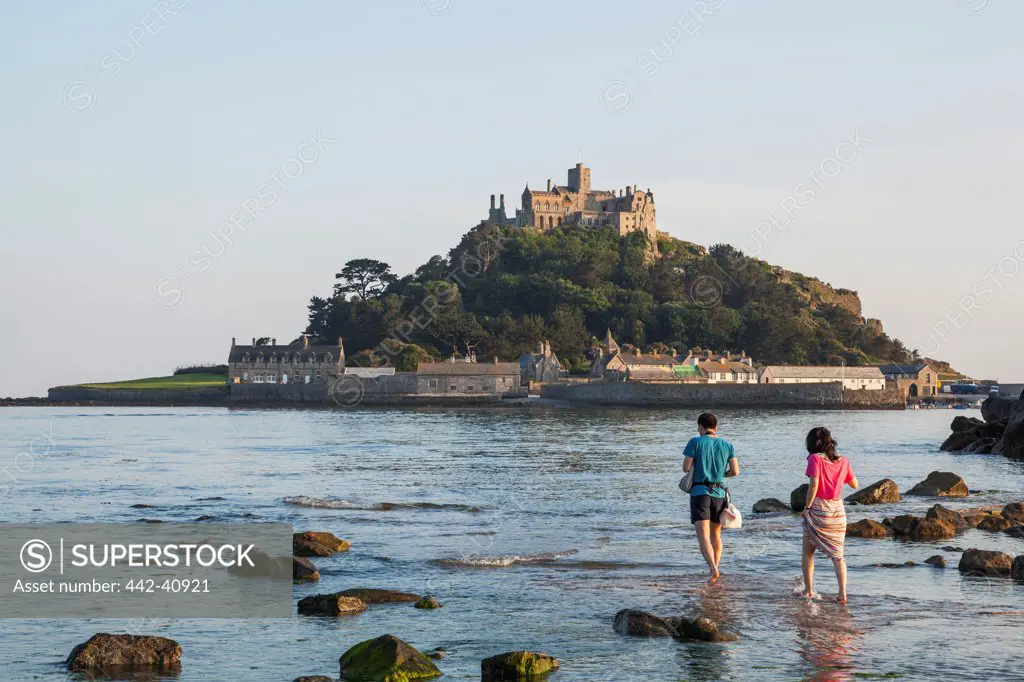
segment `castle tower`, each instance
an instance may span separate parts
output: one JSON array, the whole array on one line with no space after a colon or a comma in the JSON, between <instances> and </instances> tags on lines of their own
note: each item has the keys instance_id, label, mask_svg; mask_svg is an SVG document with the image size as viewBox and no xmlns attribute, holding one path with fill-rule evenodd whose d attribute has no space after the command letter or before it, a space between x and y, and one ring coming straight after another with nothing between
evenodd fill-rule
<instances>
[{"instance_id":1,"label":"castle tower","mask_svg":"<svg viewBox=\"0 0 1024 682\"><path fill-rule=\"evenodd\" d=\"M568 187L573 191L585 195L591 191L591 170L585 166L580 161L575 167L568 170Z\"/></svg>"}]
</instances>

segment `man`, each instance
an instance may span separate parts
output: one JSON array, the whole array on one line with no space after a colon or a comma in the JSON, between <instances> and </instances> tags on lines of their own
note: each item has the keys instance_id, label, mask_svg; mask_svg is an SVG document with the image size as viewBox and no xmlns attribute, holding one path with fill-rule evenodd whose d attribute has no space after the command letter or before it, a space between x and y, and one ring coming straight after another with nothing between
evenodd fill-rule
<instances>
[{"instance_id":1,"label":"man","mask_svg":"<svg viewBox=\"0 0 1024 682\"><path fill-rule=\"evenodd\" d=\"M739 465L732 443L717 436L718 419L713 413L702 413L698 419L698 436L689 441L684 450L683 473L694 469L693 485L690 494L691 523L695 526L701 552L711 572L707 585L714 585L720 577L719 566L722 554L721 515L727 506L724 478L739 476Z\"/></svg>"}]
</instances>

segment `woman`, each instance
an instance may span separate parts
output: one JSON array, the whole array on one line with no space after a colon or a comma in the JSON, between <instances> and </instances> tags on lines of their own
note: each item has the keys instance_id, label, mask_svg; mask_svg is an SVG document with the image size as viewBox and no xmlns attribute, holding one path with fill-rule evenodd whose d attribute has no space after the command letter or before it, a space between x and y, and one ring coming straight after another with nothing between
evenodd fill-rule
<instances>
[{"instance_id":1,"label":"woman","mask_svg":"<svg viewBox=\"0 0 1024 682\"><path fill-rule=\"evenodd\" d=\"M839 455L836 450L838 443L827 428L817 427L809 432L806 439L806 447L809 454L806 471L809 481L803 518L803 557L804 597L813 597L814 551L819 550L833 562L839 589L836 601L842 604L847 604L847 573L844 555L846 528L846 514L841 494L845 484L856 490L859 485L848 459Z\"/></svg>"}]
</instances>

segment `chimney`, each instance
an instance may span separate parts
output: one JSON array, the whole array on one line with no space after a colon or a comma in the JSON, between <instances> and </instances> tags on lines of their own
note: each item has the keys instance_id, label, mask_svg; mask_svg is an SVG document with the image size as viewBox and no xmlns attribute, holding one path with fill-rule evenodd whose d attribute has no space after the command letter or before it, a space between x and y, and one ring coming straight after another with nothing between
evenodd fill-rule
<instances>
[{"instance_id":1,"label":"chimney","mask_svg":"<svg viewBox=\"0 0 1024 682\"><path fill-rule=\"evenodd\" d=\"M638 345L634 350L634 353L636 357L640 357L641 355L641 350Z\"/></svg>"},{"instance_id":2,"label":"chimney","mask_svg":"<svg viewBox=\"0 0 1024 682\"><path fill-rule=\"evenodd\" d=\"M543 341L539 341L537 347L537 355L543 355L544 353L544 345Z\"/></svg>"},{"instance_id":3,"label":"chimney","mask_svg":"<svg viewBox=\"0 0 1024 682\"><path fill-rule=\"evenodd\" d=\"M236 344L236 337L232 337L232 342L231 344L233 348Z\"/></svg>"},{"instance_id":4,"label":"chimney","mask_svg":"<svg viewBox=\"0 0 1024 682\"><path fill-rule=\"evenodd\" d=\"M545 357L550 357L552 353L551 348L550 342L545 340L544 345L544 351L543 353Z\"/></svg>"},{"instance_id":5,"label":"chimney","mask_svg":"<svg viewBox=\"0 0 1024 682\"><path fill-rule=\"evenodd\" d=\"M346 361L345 352L343 342L343 337L338 337L339 359L339 367L345 367Z\"/></svg>"},{"instance_id":6,"label":"chimney","mask_svg":"<svg viewBox=\"0 0 1024 682\"><path fill-rule=\"evenodd\" d=\"M490 198L490 209L493 211L495 208L495 195L491 193Z\"/></svg>"},{"instance_id":7,"label":"chimney","mask_svg":"<svg viewBox=\"0 0 1024 682\"><path fill-rule=\"evenodd\" d=\"M271 344L272 346L276 346L276 338L272 338L271 340Z\"/></svg>"},{"instance_id":8,"label":"chimney","mask_svg":"<svg viewBox=\"0 0 1024 682\"><path fill-rule=\"evenodd\" d=\"M503 212L505 208L505 195L501 193L500 198L500 208Z\"/></svg>"},{"instance_id":9,"label":"chimney","mask_svg":"<svg viewBox=\"0 0 1024 682\"><path fill-rule=\"evenodd\" d=\"M691 365L695 367L699 366L700 360L698 356L694 355L691 359Z\"/></svg>"},{"instance_id":10,"label":"chimney","mask_svg":"<svg viewBox=\"0 0 1024 682\"><path fill-rule=\"evenodd\" d=\"M632 186L626 186L626 195L628 196L632 195Z\"/></svg>"},{"instance_id":11,"label":"chimney","mask_svg":"<svg viewBox=\"0 0 1024 682\"><path fill-rule=\"evenodd\" d=\"M550 192L552 188L552 181L549 177L549 179L547 179L547 191Z\"/></svg>"},{"instance_id":12,"label":"chimney","mask_svg":"<svg viewBox=\"0 0 1024 682\"><path fill-rule=\"evenodd\" d=\"M256 344L256 337L252 337L252 344L250 345L255 346Z\"/></svg>"}]
</instances>

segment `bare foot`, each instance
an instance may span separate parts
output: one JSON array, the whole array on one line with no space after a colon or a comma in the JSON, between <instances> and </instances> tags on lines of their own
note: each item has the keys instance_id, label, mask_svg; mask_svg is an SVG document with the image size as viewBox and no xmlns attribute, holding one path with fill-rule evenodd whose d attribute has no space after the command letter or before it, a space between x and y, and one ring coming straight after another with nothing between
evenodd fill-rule
<instances>
[{"instance_id":1,"label":"bare foot","mask_svg":"<svg viewBox=\"0 0 1024 682\"><path fill-rule=\"evenodd\" d=\"M836 602L840 604L845 605L848 603L847 596L844 594L840 594L836 596Z\"/></svg>"},{"instance_id":2,"label":"bare foot","mask_svg":"<svg viewBox=\"0 0 1024 682\"><path fill-rule=\"evenodd\" d=\"M721 576L719 572L716 570L706 582L706 586L711 586L717 583Z\"/></svg>"}]
</instances>

